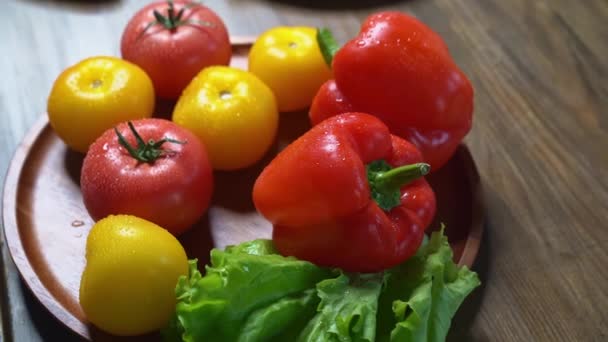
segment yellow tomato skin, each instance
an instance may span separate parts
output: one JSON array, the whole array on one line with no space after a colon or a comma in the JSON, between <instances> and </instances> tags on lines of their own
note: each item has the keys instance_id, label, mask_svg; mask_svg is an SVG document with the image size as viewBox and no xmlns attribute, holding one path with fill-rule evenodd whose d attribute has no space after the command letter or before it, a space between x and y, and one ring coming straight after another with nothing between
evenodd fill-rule
<instances>
[{"instance_id":1,"label":"yellow tomato skin","mask_svg":"<svg viewBox=\"0 0 608 342\"><path fill-rule=\"evenodd\" d=\"M146 220L130 215L111 215L97 222L92 228L87 239L86 252L86 265L81 279L79 301L88 320L100 329L114 335L125 336L139 335L158 330L165 326L174 312L176 303L175 289L179 276L188 274L188 261L185 251L176 238L164 229Z\"/></svg>"},{"instance_id":2,"label":"yellow tomato skin","mask_svg":"<svg viewBox=\"0 0 608 342\"><path fill-rule=\"evenodd\" d=\"M316 39L317 29L309 27L291 27L279 26L266 31L256 40L249 53L249 71L256 75L272 89L277 99L279 110L285 112L301 110L310 106L315 95L321 85L332 77L332 73L323 58Z\"/></svg>"},{"instance_id":3,"label":"yellow tomato skin","mask_svg":"<svg viewBox=\"0 0 608 342\"><path fill-rule=\"evenodd\" d=\"M153 85L147 74L139 66L115 57L98 56L85 59L68 68L61 73L55 81L51 90L47 103L47 112L51 126L62 140L71 148L82 153L86 153L90 144L94 142L103 132L121 122L152 116L154 108L155 100Z\"/></svg>"},{"instance_id":4,"label":"yellow tomato skin","mask_svg":"<svg viewBox=\"0 0 608 342\"><path fill-rule=\"evenodd\" d=\"M245 168L260 160L272 145L277 134L279 115L274 95L268 86L254 75L246 71L231 67L214 66L203 69L186 88L176 104L172 118L175 123L190 130L200 138L207 148L212 167L217 170L233 170Z\"/></svg>"}]
</instances>

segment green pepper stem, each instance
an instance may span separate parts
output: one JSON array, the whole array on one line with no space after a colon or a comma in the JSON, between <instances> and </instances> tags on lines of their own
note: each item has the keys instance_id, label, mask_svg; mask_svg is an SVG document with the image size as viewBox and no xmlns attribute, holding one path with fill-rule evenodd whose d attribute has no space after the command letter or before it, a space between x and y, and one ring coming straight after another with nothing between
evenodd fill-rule
<instances>
[{"instance_id":1,"label":"green pepper stem","mask_svg":"<svg viewBox=\"0 0 608 342\"><path fill-rule=\"evenodd\" d=\"M335 55L340 48L339 44L336 41L332 33L329 29L325 28L318 28L316 37L318 44L324 59L327 65L331 68L333 59Z\"/></svg>"},{"instance_id":2,"label":"green pepper stem","mask_svg":"<svg viewBox=\"0 0 608 342\"><path fill-rule=\"evenodd\" d=\"M379 186L393 188L400 188L409 183L429 173L430 169L430 165L425 163L416 163L414 164L406 165L391 169L392 170L377 173L375 179Z\"/></svg>"}]
</instances>

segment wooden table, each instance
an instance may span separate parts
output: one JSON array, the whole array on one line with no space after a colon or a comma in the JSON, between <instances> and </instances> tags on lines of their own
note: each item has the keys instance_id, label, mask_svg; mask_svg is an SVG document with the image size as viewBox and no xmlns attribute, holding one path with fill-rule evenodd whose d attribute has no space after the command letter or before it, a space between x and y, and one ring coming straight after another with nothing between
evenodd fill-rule
<instances>
[{"instance_id":1,"label":"wooden table","mask_svg":"<svg viewBox=\"0 0 608 342\"><path fill-rule=\"evenodd\" d=\"M342 43L355 34L366 15L380 9L397 9L415 14L443 36L457 62L470 77L476 90L474 128L466 139L481 172L487 215L487 225L476 269L484 283L460 310L453 324L449 341L608 341L608 248L608 107L608 3L604 0L570 1L564 0L498 0L318 1L206 0L206 4L218 12L233 35L251 35L280 24L328 26ZM45 109L47 96L54 79L66 67L88 56L100 54L119 55L119 38L127 19L146 1L78 1L7 0L0 12L0 172L5 173L13 152L24 134ZM23 285L4 245L2 245L1 340L28 341L69 341L77 339L49 315Z\"/></svg>"}]
</instances>

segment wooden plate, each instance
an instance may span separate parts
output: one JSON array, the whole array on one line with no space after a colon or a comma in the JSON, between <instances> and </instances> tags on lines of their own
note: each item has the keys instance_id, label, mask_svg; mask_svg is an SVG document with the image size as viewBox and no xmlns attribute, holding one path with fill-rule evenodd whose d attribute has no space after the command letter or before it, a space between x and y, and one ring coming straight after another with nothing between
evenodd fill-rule
<instances>
[{"instance_id":1,"label":"wooden plate","mask_svg":"<svg viewBox=\"0 0 608 342\"><path fill-rule=\"evenodd\" d=\"M87 234L93 222L83 205L79 185L80 170L83 155L68 150L49 125L46 115L42 115L19 146L11 163L4 188L3 218L6 241L11 255L25 283L51 314L76 333L86 339L103 340L118 340L88 325L78 302L78 293L80 277L85 264L84 253ZM264 159L252 167L238 172L216 172L214 197L209 211L194 228L179 238L191 258L199 258L199 266L209 262L209 249L253 239L270 237L271 225L257 213L251 200L251 190L257 175L279 150L309 129L307 113L297 113L285 113L281 116L279 134L276 143ZM454 258L459 264L471 266L476 257L483 228L483 215L479 177L473 160L466 146L461 145L454 156L445 167L428 177L438 197L438 212L433 227L439 227L440 221L447 225L447 234L454 251ZM232 65L243 68L247 67L247 53L253 40L251 37L234 37L233 41L234 55ZM163 102L157 106L158 116L169 117L172 104ZM143 340L159 339L156 335L137 338Z\"/></svg>"}]
</instances>

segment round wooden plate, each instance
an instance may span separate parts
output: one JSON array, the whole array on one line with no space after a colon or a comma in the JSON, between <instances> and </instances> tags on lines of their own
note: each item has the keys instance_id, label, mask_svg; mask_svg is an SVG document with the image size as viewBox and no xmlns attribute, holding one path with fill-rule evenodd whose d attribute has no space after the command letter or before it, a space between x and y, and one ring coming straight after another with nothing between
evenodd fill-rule
<instances>
[{"instance_id":1,"label":"round wooden plate","mask_svg":"<svg viewBox=\"0 0 608 342\"><path fill-rule=\"evenodd\" d=\"M97 340L121 340L105 334L88 324L78 302L79 282L85 263L84 253L87 234L93 223L83 204L79 186L80 168L84 156L68 150L49 125L46 115L42 115L19 146L11 163L5 183L3 202L3 219L6 242L12 257L24 281L36 297L57 319L83 338ZM253 183L263 168L281 149L310 128L306 112L296 113L285 113L281 116L279 134L275 144L263 160L248 169L235 172L216 172L214 196L208 212L193 229L179 238L190 258L198 258L201 266L208 263L210 249L258 238L270 238L272 226L256 212L251 197ZM474 161L465 145L461 145L453 157L446 166L427 177L437 195L438 212L432 227L437 229L441 222L445 223L447 235L454 252L454 260L462 265L472 266L478 250L483 227L483 212L479 178ZM248 49L253 41L253 37L234 37L233 42L234 56L231 65L246 69ZM157 107L158 117L169 117L172 103L160 102ZM159 335L138 337L137 340L157 340Z\"/></svg>"}]
</instances>

